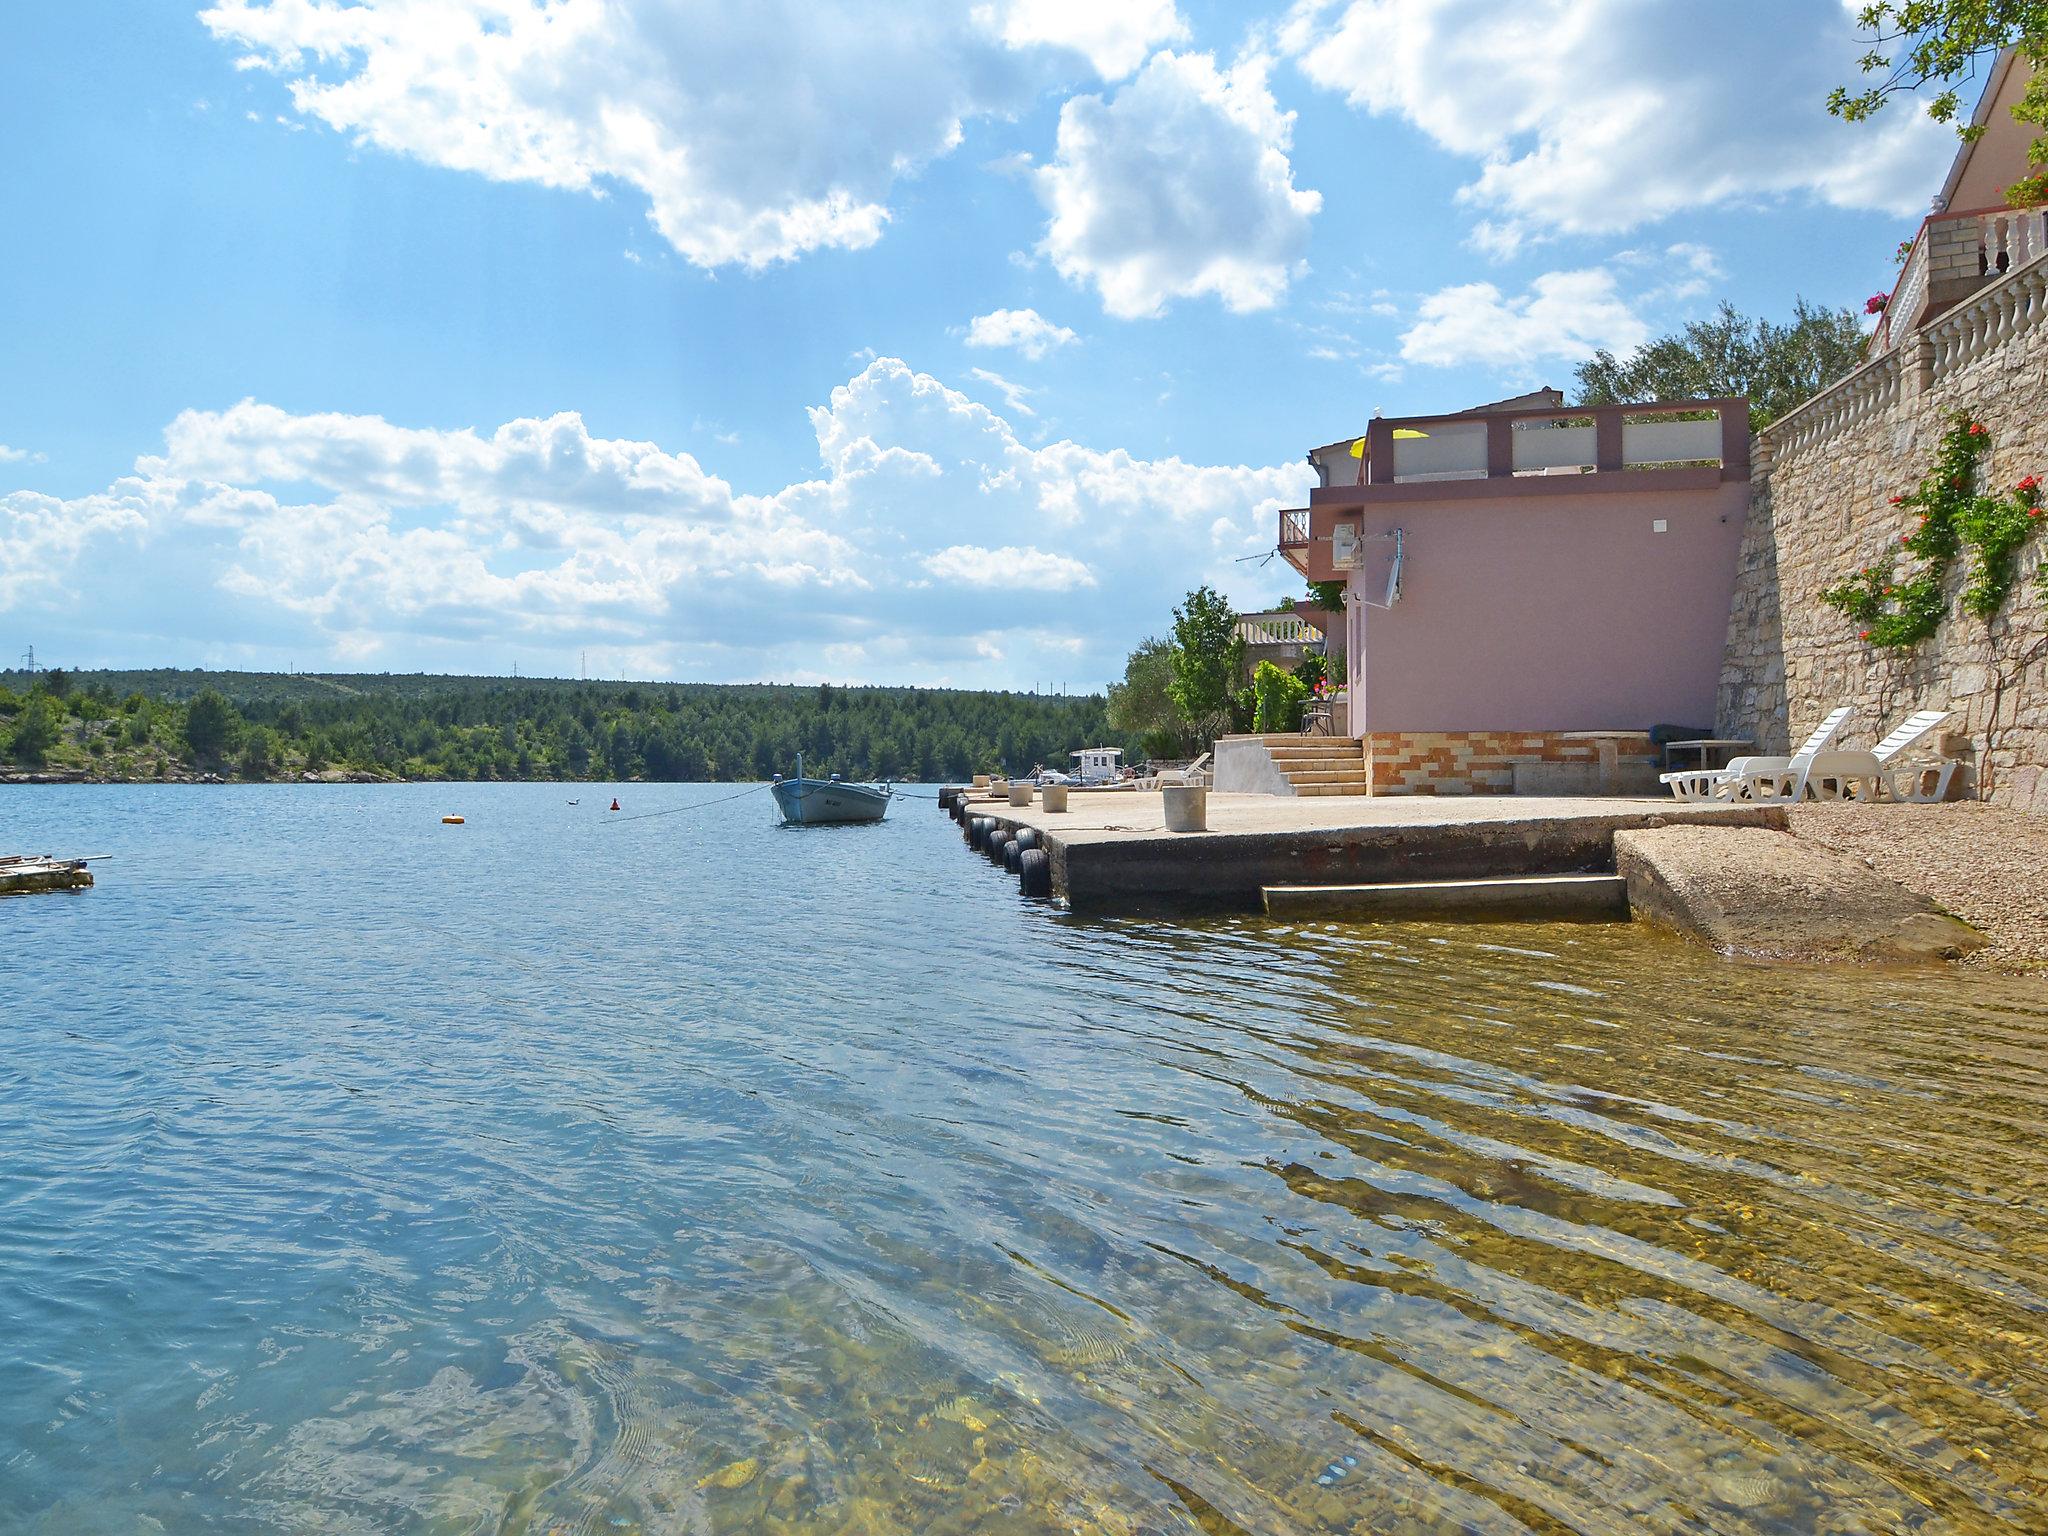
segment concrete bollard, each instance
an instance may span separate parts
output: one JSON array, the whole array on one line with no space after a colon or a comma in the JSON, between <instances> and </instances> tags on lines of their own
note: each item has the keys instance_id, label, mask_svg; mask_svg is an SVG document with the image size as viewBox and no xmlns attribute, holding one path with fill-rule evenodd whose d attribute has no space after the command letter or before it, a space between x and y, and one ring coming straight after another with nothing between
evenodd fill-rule
<instances>
[{"instance_id":1,"label":"concrete bollard","mask_svg":"<svg viewBox=\"0 0 2048 1536\"><path fill-rule=\"evenodd\" d=\"M1033 802L1033 785L1028 781L1013 781L1008 786L1008 802L1013 807L1027 807Z\"/></svg>"},{"instance_id":2,"label":"concrete bollard","mask_svg":"<svg viewBox=\"0 0 2048 1536\"><path fill-rule=\"evenodd\" d=\"M975 774L972 779L973 789L984 790L989 787L992 778L987 774Z\"/></svg>"},{"instance_id":3,"label":"concrete bollard","mask_svg":"<svg viewBox=\"0 0 2048 1536\"><path fill-rule=\"evenodd\" d=\"M1065 813L1068 808L1068 785L1045 785L1042 790L1042 798L1044 809L1050 813Z\"/></svg>"},{"instance_id":4,"label":"concrete bollard","mask_svg":"<svg viewBox=\"0 0 2048 1536\"><path fill-rule=\"evenodd\" d=\"M1165 823L1167 830L1177 832L1198 832L1206 830L1206 787L1169 785L1163 788Z\"/></svg>"}]
</instances>

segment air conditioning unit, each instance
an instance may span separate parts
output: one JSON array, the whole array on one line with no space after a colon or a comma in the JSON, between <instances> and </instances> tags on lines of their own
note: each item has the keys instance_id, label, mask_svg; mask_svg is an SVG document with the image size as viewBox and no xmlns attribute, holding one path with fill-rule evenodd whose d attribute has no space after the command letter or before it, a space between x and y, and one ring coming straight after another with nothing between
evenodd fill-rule
<instances>
[{"instance_id":1,"label":"air conditioning unit","mask_svg":"<svg viewBox=\"0 0 2048 1536\"><path fill-rule=\"evenodd\" d=\"M1354 570L1360 568L1363 558L1358 526L1347 522L1338 522L1333 526L1331 538L1331 562L1334 568L1341 570Z\"/></svg>"}]
</instances>

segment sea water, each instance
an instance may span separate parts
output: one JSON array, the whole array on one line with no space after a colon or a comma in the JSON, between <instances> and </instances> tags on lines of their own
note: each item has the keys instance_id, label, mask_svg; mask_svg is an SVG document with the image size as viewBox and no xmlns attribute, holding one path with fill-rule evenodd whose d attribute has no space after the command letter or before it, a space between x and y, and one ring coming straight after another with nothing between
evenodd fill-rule
<instances>
[{"instance_id":1,"label":"sea water","mask_svg":"<svg viewBox=\"0 0 2048 1536\"><path fill-rule=\"evenodd\" d=\"M2048 998L2041 985L1966 972L1896 974L1739 966L1628 927L1286 925L1260 919L1079 921L1020 897L929 802L903 800L881 826L784 830L744 786L75 787L0 791L0 848L114 855L91 892L0 899L0 1528L9 1532L1973 1532L2048 1530Z\"/></svg>"}]
</instances>

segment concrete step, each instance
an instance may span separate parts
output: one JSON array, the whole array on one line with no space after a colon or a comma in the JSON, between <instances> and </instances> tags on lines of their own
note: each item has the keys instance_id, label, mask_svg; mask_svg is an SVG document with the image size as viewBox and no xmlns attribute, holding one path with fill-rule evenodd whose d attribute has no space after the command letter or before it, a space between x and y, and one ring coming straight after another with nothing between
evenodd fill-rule
<instances>
[{"instance_id":1,"label":"concrete step","mask_svg":"<svg viewBox=\"0 0 2048 1536\"><path fill-rule=\"evenodd\" d=\"M1365 760L1357 754L1327 753L1298 753L1278 752L1269 754L1275 764L1283 769L1329 765L1339 765L1364 768Z\"/></svg>"},{"instance_id":2,"label":"concrete step","mask_svg":"<svg viewBox=\"0 0 2048 1536\"><path fill-rule=\"evenodd\" d=\"M1312 918L1362 917L1392 920L1454 917L1493 920L1625 920L1630 915L1626 883L1618 874L1550 874L1479 879L1319 886L1263 886L1264 910L1273 917Z\"/></svg>"},{"instance_id":3,"label":"concrete step","mask_svg":"<svg viewBox=\"0 0 2048 1536\"><path fill-rule=\"evenodd\" d=\"M1345 783L1365 784L1367 775L1358 767L1310 770L1286 770L1286 777L1298 788L1310 784Z\"/></svg>"},{"instance_id":4,"label":"concrete step","mask_svg":"<svg viewBox=\"0 0 2048 1536\"><path fill-rule=\"evenodd\" d=\"M1365 796L1369 791L1363 779L1353 783L1316 784L1296 786L1295 793L1299 796L1321 796L1344 795Z\"/></svg>"}]
</instances>

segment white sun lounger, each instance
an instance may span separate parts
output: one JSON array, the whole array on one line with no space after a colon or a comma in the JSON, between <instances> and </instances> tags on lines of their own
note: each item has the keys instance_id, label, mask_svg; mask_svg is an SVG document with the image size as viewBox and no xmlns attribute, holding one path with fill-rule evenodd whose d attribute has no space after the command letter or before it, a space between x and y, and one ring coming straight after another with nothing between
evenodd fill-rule
<instances>
[{"instance_id":1,"label":"white sun lounger","mask_svg":"<svg viewBox=\"0 0 2048 1536\"><path fill-rule=\"evenodd\" d=\"M1725 768L1660 774L1660 781L1670 787L1675 797L1681 800L1730 800L1743 799L1774 800L1794 797L1795 787L1803 794L1802 774L1812 759L1826 748L1855 710L1853 706L1841 706L1827 716L1791 756L1755 755L1734 758Z\"/></svg>"},{"instance_id":2,"label":"white sun lounger","mask_svg":"<svg viewBox=\"0 0 2048 1536\"><path fill-rule=\"evenodd\" d=\"M1149 790L1162 788L1168 785L1185 785L1206 786L1210 783L1207 768L1212 752L1205 752L1184 768L1165 769L1138 781L1136 787Z\"/></svg>"},{"instance_id":3,"label":"white sun lounger","mask_svg":"<svg viewBox=\"0 0 2048 1536\"><path fill-rule=\"evenodd\" d=\"M1925 710L1915 713L1871 750L1821 752L1807 767L1806 789L1814 798L1874 801L1882 796L1898 801L1932 803L1944 800L1958 763L1953 759L1924 759L1896 761L1948 719L1949 710Z\"/></svg>"}]
</instances>

